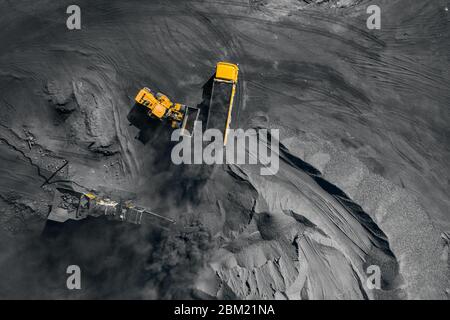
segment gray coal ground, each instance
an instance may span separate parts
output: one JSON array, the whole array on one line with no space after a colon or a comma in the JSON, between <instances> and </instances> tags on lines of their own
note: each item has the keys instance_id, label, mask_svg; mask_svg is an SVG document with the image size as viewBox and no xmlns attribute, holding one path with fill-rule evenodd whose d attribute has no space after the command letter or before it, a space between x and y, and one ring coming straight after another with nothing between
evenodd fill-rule
<instances>
[{"instance_id":1,"label":"gray coal ground","mask_svg":"<svg viewBox=\"0 0 450 320\"><path fill-rule=\"evenodd\" d=\"M81 9L81 30L66 29L68 1L24 1L0 1L0 281L0 298L32 298L239 299L449 299L450 171L450 38L448 0L351 1L244 0L224 1L76 1ZM149 121L145 129L146 143L134 138L142 133L126 119L136 93L143 85L162 92L180 102L195 106L202 102L203 87L221 59L240 64L240 76L233 127L280 129L280 168L275 176L260 176L260 165L175 166L170 162L170 129ZM155 225L139 227L98 218L60 225L45 221L51 204L53 183L41 185L68 160L68 164L51 181L71 180L89 189L110 188L135 193L140 204L177 221L177 228L165 231ZM366 29L367 7L375 3L383 9L381 30ZM67 265L80 265L82 272L82 290L66 289ZM372 265L380 266L382 278L380 290L367 288L368 268Z\"/></svg>"}]
</instances>

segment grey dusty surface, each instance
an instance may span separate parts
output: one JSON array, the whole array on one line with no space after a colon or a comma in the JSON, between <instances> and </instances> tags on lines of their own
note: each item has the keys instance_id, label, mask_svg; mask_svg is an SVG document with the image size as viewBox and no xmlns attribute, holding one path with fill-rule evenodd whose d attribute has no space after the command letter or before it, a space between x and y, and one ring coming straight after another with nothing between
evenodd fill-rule
<instances>
[{"instance_id":1,"label":"grey dusty surface","mask_svg":"<svg viewBox=\"0 0 450 320\"><path fill-rule=\"evenodd\" d=\"M82 30L69 31L66 27L68 1L0 1L0 268L0 298L135 298L344 299L449 299L450 169L450 85L449 62L450 42L448 0L351 1L244 0L226 1L78 1L82 15ZM261 176L256 165L176 166L170 162L170 129L153 123L146 145L137 140L138 129L128 124L127 116L136 93L143 85L162 92L184 104L195 106L202 101L202 87L213 74L215 64L222 60L239 63L240 74L233 126L241 128L271 128L280 130L280 169L275 176ZM68 161L52 180L71 180L89 189L109 188L137 193L137 202L177 221L178 228L167 232L154 226L137 227L99 219L55 225L45 220L52 198L52 184L41 185ZM65 288L67 265L78 264L83 271L83 291L70 291ZM366 7L375 3L382 8L382 30L366 29ZM367 266L380 265L383 281L380 291L366 288Z\"/></svg>"}]
</instances>

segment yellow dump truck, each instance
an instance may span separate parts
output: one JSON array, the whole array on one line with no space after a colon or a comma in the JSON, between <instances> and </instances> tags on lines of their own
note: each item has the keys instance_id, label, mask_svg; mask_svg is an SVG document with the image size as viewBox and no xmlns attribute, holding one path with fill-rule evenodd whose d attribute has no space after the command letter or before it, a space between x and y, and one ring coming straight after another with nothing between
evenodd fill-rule
<instances>
[{"instance_id":1,"label":"yellow dump truck","mask_svg":"<svg viewBox=\"0 0 450 320\"><path fill-rule=\"evenodd\" d=\"M220 129L223 133L225 146L227 142L228 130L229 130L232 116L234 98L235 96L239 70L238 65L227 62L217 62L216 70L212 87L211 97L209 107L208 118L206 128L209 129Z\"/></svg>"}]
</instances>

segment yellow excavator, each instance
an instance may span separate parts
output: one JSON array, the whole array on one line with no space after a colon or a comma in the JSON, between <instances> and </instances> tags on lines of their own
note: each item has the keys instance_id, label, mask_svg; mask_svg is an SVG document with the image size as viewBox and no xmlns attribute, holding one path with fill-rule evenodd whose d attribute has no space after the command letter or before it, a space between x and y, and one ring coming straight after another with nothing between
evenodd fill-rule
<instances>
[{"instance_id":1,"label":"yellow excavator","mask_svg":"<svg viewBox=\"0 0 450 320\"><path fill-rule=\"evenodd\" d=\"M209 106L206 129L218 129L222 131L224 138L224 146L227 142L227 136L232 117L233 103L236 91L239 69L237 64L226 62L217 62L209 104ZM172 128L182 128L181 134L187 136L191 136L196 122L200 113L198 108L191 107L178 103L174 103L165 95L159 92L155 94L151 89L145 87L138 92L135 98L136 104L147 108L147 113L150 117L169 122Z\"/></svg>"},{"instance_id":2,"label":"yellow excavator","mask_svg":"<svg viewBox=\"0 0 450 320\"><path fill-rule=\"evenodd\" d=\"M148 114L150 117L158 119L162 121L164 120L168 121L173 128L182 129L182 134L189 136L192 134L195 122L198 118L199 110L198 108L191 107L178 103L174 103L165 95L159 92L155 94L151 89L145 87L139 91L135 98L136 103L145 107L148 108Z\"/></svg>"}]
</instances>

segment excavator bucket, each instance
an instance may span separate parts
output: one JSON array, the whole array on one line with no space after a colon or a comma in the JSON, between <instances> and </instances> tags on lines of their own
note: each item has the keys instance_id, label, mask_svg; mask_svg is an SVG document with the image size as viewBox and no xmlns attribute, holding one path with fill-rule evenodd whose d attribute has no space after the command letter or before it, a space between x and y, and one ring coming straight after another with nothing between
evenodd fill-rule
<instances>
[{"instance_id":1,"label":"excavator bucket","mask_svg":"<svg viewBox=\"0 0 450 320\"><path fill-rule=\"evenodd\" d=\"M181 127L182 131L182 135L186 136L191 137L193 133L195 124L198 118L200 110L198 108L186 106L185 109L183 120Z\"/></svg>"}]
</instances>

